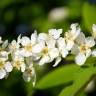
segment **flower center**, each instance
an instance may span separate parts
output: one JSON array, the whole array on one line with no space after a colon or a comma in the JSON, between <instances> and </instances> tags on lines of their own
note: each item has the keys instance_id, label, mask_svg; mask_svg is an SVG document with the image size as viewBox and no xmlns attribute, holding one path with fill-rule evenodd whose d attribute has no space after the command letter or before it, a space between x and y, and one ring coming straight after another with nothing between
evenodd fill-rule
<instances>
[{"instance_id":1,"label":"flower center","mask_svg":"<svg viewBox=\"0 0 96 96\"><path fill-rule=\"evenodd\" d=\"M1 59L0 60L0 68L1 70L4 66L5 62Z\"/></svg>"},{"instance_id":2,"label":"flower center","mask_svg":"<svg viewBox=\"0 0 96 96\"><path fill-rule=\"evenodd\" d=\"M27 69L27 73L30 77L32 74L32 69L28 68L30 69Z\"/></svg>"},{"instance_id":3,"label":"flower center","mask_svg":"<svg viewBox=\"0 0 96 96\"><path fill-rule=\"evenodd\" d=\"M14 64L14 68L15 66L19 71L20 69L21 61L19 60L15 60Z\"/></svg>"},{"instance_id":4,"label":"flower center","mask_svg":"<svg viewBox=\"0 0 96 96\"><path fill-rule=\"evenodd\" d=\"M16 50L16 44L12 44L11 47L13 50Z\"/></svg>"},{"instance_id":5,"label":"flower center","mask_svg":"<svg viewBox=\"0 0 96 96\"><path fill-rule=\"evenodd\" d=\"M82 44L79 49L80 49L81 54L82 53L86 53L86 51L90 48L84 44Z\"/></svg>"},{"instance_id":6,"label":"flower center","mask_svg":"<svg viewBox=\"0 0 96 96\"><path fill-rule=\"evenodd\" d=\"M72 41L74 40L73 36L74 37L72 33L68 32L65 32L65 40L67 41L71 40Z\"/></svg>"},{"instance_id":7,"label":"flower center","mask_svg":"<svg viewBox=\"0 0 96 96\"><path fill-rule=\"evenodd\" d=\"M30 51L32 50L32 44L28 43L30 44L28 44L25 46L25 50Z\"/></svg>"},{"instance_id":8,"label":"flower center","mask_svg":"<svg viewBox=\"0 0 96 96\"><path fill-rule=\"evenodd\" d=\"M48 49L49 48L45 47L42 52L44 53L42 54L48 54Z\"/></svg>"}]
</instances>

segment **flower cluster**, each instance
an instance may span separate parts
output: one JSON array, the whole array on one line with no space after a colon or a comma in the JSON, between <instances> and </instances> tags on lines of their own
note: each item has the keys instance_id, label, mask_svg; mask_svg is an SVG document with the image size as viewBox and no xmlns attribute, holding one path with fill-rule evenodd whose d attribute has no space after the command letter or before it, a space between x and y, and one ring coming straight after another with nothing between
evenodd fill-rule
<instances>
[{"instance_id":1,"label":"flower cluster","mask_svg":"<svg viewBox=\"0 0 96 96\"><path fill-rule=\"evenodd\" d=\"M0 75L0 79L2 79L4 78L15 68L23 73L23 77L25 81L29 81L33 78L33 85L34 85L36 80L36 76L35 69L33 63L35 62L39 65L41 65L52 62L54 60L55 60L55 64L53 65L54 67L57 66L62 59L62 58L66 58L68 54L72 54L75 55L75 60L76 64L81 65L83 65L86 61L86 59L90 56L95 56L96 58L96 49L93 49L96 43L95 44L96 34L96 26L94 23L92 29L93 29L92 36L86 37L85 36L78 25L79 24L71 24L70 28L71 29L66 32L64 32L64 34L65 35L61 36L63 34L62 31L64 30L60 29L50 29L48 33L39 33L38 35L36 31L32 34L30 38L26 36L21 37L21 35L18 36L17 40L14 40L10 43L8 43L8 40L2 41L2 38L0 37Z\"/></svg>"}]
</instances>

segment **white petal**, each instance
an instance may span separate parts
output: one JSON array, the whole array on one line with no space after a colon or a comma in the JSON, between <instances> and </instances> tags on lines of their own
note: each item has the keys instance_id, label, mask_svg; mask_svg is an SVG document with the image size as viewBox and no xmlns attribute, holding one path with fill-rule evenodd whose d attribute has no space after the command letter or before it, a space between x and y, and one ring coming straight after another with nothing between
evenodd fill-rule
<instances>
[{"instance_id":1,"label":"white petal","mask_svg":"<svg viewBox=\"0 0 96 96\"><path fill-rule=\"evenodd\" d=\"M5 70L8 72L11 72L13 68L13 67L10 62L6 62L5 66Z\"/></svg>"},{"instance_id":2,"label":"white petal","mask_svg":"<svg viewBox=\"0 0 96 96\"><path fill-rule=\"evenodd\" d=\"M96 32L96 25L94 23L92 27L93 32Z\"/></svg>"},{"instance_id":3,"label":"white petal","mask_svg":"<svg viewBox=\"0 0 96 96\"><path fill-rule=\"evenodd\" d=\"M36 80L36 73L34 68L32 68L32 78L31 76L33 86L35 86Z\"/></svg>"},{"instance_id":4,"label":"white petal","mask_svg":"<svg viewBox=\"0 0 96 96\"><path fill-rule=\"evenodd\" d=\"M2 48L6 48L8 45L8 40L5 40L3 44L2 43Z\"/></svg>"},{"instance_id":5,"label":"white petal","mask_svg":"<svg viewBox=\"0 0 96 96\"><path fill-rule=\"evenodd\" d=\"M18 44L21 43L21 34L20 34L17 39L17 42Z\"/></svg>"},{"instance_id":6,"label":"white petal","mask_svg":"<svg viewBox=\"0 0 96 96\"><path fill-rule=\"evenodd\" d=\"M39 62L39 65L43 65L43 64L51 62L50 61L50 57L48 56L43 56Z\"/></svg>"},{"instance_id":7,"label":"white petal","mask_svg":"<svg viewBox=\"0 0 96 96\"><path fill-rule=\"evenodd\" d=\"M48 34L44 33L40 33L38 36L38 41L41 42L39 41L44 41L45 42L48 38Z\"/></svg>"},{"instance_id":8,"label":"white petal","mask_svg":"<svg viewBox=\"0 0 96 96\"><path fill-rule=\"evenodd\" d=\"M84 64L87 58L86 57L84 54L78 54L75 58L75 60L76 64L80 65L80 66Z\"/></svg>"},{"instance_id":9,"label":"white petal","mask_svg":"<svg viewBox=\"0 0 96 96\"><path fill-rule=\"evenodd\" d=\"M2 39L1 35L0 38L0 44L3 42Z\"/></svg>"},{"instance_id":10,"label":"white petal","mask_svg":"<svg viewBox=\"0 0 96 96\"><path fill-rule=\"evenodd\" d=\"M78 55L79 51L78 45L74 44L74 45L71 50L71 53L76 55L77 53Z\"/></svg>"},{"instance_id":11,"label":"white petal","mask_svg":"<svg viewBox=\"0 0 96 96\"><path fill-rule=\"evenodd\" d=\"M61 62L61 57L57 57L54 65L52 66L55 67L59 64L60 60Z\"/></svg>"},{"instance_id":12,"label":"white petal","mask_svg":"<svg viewBox=\"0 0 96 96\"><path fill-rule=\"evenodd\" d=\"M76 31L76 27L79 25L76 23L72 24L71 24L70 28L72 29L72 33L75 33Z\"/></svg>"},{"instance_id":13,"label":"white petal","mask_svg":"<svg viewBox=\"0 0 96 96\"><path fill-rule=\"evenodd\" d=\"M77 23L73 24L71 24L71 34L75 35L74 36L74 39L76 39L78 35L79 35L81 30L80 27L79 28Z\"/></svg>"},{"instance_id":14,"label":"white petal","mask_svg":"<svg viewBox=\"0 0 96 96\"><path fill-rule=\"evenodd\" d=\"M20 52L21 56L26 57L32 56L32 52L26 51L25 49L21 49Z\"/></svg>"},{"instance_id":15,"label":"white petal","mask_svg":"<svg viewBox=\"0 0 96 96\"><path fill-rule=\"evenodd\" d=\"M56 43L56 42L57 41L52 38L51 38L47 41L46 42L49 49L52 48L54 48Z\"/></svg>"},{"instance_id":16,"label":"white petal","mask_svg":"<svg viewBox=\"0 0 96 96\"><path fill-rule=\"evenodd\" d=\"M95 48L92 52L92 56L95 57L96 57L96 50Z\"/></svg>"},{"instance_id":17,"label":"white petal","mask_svg":"<svg viewBox=\"0 0 96 96\"><path fill-rule=\"evenodd\" d=\"M55 39L58 39L59 38L61 33L62 33L62 29L57 29L59 30L54 29L50 29L49 32L49 36L51 36Z\"/></svg>"},{"instance_id":18,"label":"white petal","mask_svg":"<svg viewBox=\"0 0 96 96\"><path fill-rule=\"evenodd\" d=\"M66 48L67 50L71 50L74 45L74 42L72 41L68 41L67 44Z\"/></svg>"},{"instance_id":19,"label":"white petal","mask_svg":"<svg viewBox=\"0 0 96 96\"><path fill-rule=\"evenodd\" d=\"M64 59L68 54L68 50L64 49L62 51L61 49L61 54Z\"/></svg>"},{"instance_id":20,"label":"white petal","mask_svg":"<svg viewBox=\"0 0 96 96\"><path fill-rule=\"evenodd\" d=\"M91 54L91 49L87 49L89 50L86 50L86 57L88 58Z\"/></svg>"},{"instance_id":21,"label":"white petal","mask_svg":"<svg viewBox=\"0 0 96 96\"><path fill-rule=\"evenodd\" d=\"M16 40L14 40L10 43L13 45L16 45L17 44Z\"/></svg>"},{"instance_id":22,"label":"white petal","mask_svg":"<svg viewBox=\"0 0 96 96\"><path fill-rule=\"evenodd\" d=\"M60 37L57 41L57 45L59 49L60 50L64 48L66 48L65 39L61 37L61 39Z\"/></svg>"},{"instance_id":23,"label":"white petal","mask_svg":"<svg viewBox=\"0 0 96 96\"><path fill-rule=\"evenodd\" d=\"M21 68L21 72L24 72L26 67L26 66L23 62L20 66Z\"/></svg>"},{"instance_id":24,"label":"white petal","mask_svg":"<svg viewBox=\"0 0 96 96\"><path fill-rule=\"evenodd\" d=\"M4 69L0 69L0 79L3 79L6 75L6 71Z\"/></svg>"},{"instance_id":25,"label":"white petal","mask_svg":"<svg viewBox=\"0 0 96 96\"><path fill-rule=\"evenodd\" d=\"M92 31L92 35L96 40L96 25L94 23L92 27L93 33Z\"/></svg>"},{"instance_id":26,"label":"white petal","mask_svg":"<svg viewBox=\"0 0 96 96\"><path fill-rule=\"evenodd\" d=\"M33 58L31 57L27 57L29 58L25 58L26 62L26 64L31 66L32 68L33 66Z\"/></svg>"},{"instance_id":27,"label":"white petal","mask_svg":"<svg viewBox=\"0 0 96 96\"><path fill-rule=\"evenodd\" d=\"M25 46L30 43L30 39L28 37L24 36L23 38L22 36L21 43L24 47Z\"/></svg>"},{"instance_id":28,"label":"white petal","mask_svg":"<svg viewBox=\"0 0 96 96\"><path fill-rule=\"evenodd\" d=\"M8 52L4 51L1 51L0 53L3 59L4 58L6 61L8 58Z\"/></svg>"},{"instance_id":29,"label":"white petal","mask_svg":"<svg viewBox=\"0 0 96 96\"><path fill-rule=\"evenodd\" d=\"M29 82L31 79L30 75L29 77L26 71L23 73L23 77L24 81Z\"/></svg>"},{"instance_id":30,"label":"white petal","mask_svg":"<svg viewBox=\"0 0 96 96\"><path fill-rule=\"evenodd\" d=\"M41 55L42 54L33 54L32 57L33 60L36 61L40 59Z\"/></svg>"},{"instance_id":31,"label":"white petal","mask_svg":"<svg viewBox=\"0 0 96 96\"><path fill-rule=\"evenodd\" d=\"M36 42L37 38L37 32L35 31L31 36L31 42L33 46Z\"/></svg>"},{"instance_id":32,"label":"white petal","mask_svg":"<svg viewBox=\"0 0 96 96\"><path fill-rule=\"evenodd\" d=\"M56 48L54 48L49 51L49 55L52 60L57 57L59 56L59 50Z\"/></svg>"},{"instance_id":33,"label":"white petal","mask_svg":"<svg viewBox=\"0 0 96 96\"><path fill-rule=\"evenodd\" d=\"M41 44L35 44L37 45L33 46L32 51L34 53L40 53L42 50L44 46Z\"/></svg>"},{"instance_id":34,"label":"white petal","mask_svg":"<svg viewBox=\"0 0 96 96\"><path fill-rule=\"evenodd\" d=\"M85 34L82 32L81 32L76 39L76 43L79 44L85 43Z\"/></svg>"},{"instance_id":35,"label":"white petal","mask_svg":"<svg viewBox=\"0 0 96 96\"><path fill-rule=\"evenodd\" d=\"M87 46L92 47L95 45L95 42L93 37L88 37L87 36L86 41Z\"/></svg>"}]
</instances>

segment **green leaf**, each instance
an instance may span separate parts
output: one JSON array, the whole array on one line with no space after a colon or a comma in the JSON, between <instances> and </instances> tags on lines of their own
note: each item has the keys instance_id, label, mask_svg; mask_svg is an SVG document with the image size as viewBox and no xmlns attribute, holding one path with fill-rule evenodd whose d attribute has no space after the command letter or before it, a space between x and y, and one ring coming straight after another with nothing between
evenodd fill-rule
<instances>
[{"instance_id":1,"label":"green leaf","mask_svg":"<svg viewBox=\"0 0 96 96\"><path fill-rule=\"evenodd\" d=\"M43 78L37 83L36 88L43 89L44 89L56 86L68 83L72 82L74 78L74 73L77 73L80 68L80 67L75 64L70 64L72 65L67 65L63 67L58 68L52 72L51 72Z\"/></svg>"},{"instance_id":2,"label":"green leaf","mask_svg":"<svg viewBox=\"0 0 96 96\"><path fill-rule=\"evenodd\" d=\"M87 28L88 31L92 31L92 26L95 22L96 24L96 11L95 13L96 9L96 6L92 4L90 4L86 2L85 2L83 6L83 15L82 13L84 22L86 28Z\"/></svg>"},{"instance_id":3,"label":"green leaf","mask_svg":"<svg viewBox=\"0 0 96 96\"><path fill-rule=\"evenodd\" d=\"M76 95L79 91L83 91L82 90L85 86L90 80L95 73L94 69L96 68L91 67L89 68L84 69L84 68L77 73L76 75L75 73L74 80L74 81L72 85L67 87L68 88L64 88L61 92L59 96L76 96Z\"/></svg>"},{"instance_id":4,"label":"green leaf","mask_svg":"<svg viewBox=\"0 0 96 96\"><path fill-rule=\"evenodd\" d=\"M84 93L86 92L82 92L77 96L88 96Z\"/></svg>"}]
</instances>

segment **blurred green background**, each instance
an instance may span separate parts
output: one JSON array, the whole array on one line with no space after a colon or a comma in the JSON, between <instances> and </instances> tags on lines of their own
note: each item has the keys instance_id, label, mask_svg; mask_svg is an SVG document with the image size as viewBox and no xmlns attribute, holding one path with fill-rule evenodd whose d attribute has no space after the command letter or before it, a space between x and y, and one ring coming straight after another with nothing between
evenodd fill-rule
<instances>
[{"instance_id":1,"label":"blurred green background","mask_svg":"<svg viewBox=\"0 0 96 96\"><path fill-rule=\"evenodd\" d=\"M30 36L31 33L35 30L37 30L39 34L39 32L48 32L48 29L53 28L61 28L65 31L67 31L69 28L71 23L79 23L82 29L86 35L89 35L91 31L92 33L92 29L91 27L93 23L96 23L96 0L0 0L0 35L5 39L11 40L18 37L19 34ZM22 75L21 73L14 70L8 77L7 79L0 80L0 96L54 96L59 93L62 88L62 86L58 87L60 88L55 88L42 91L34 89L31 82L27 83L23 81ZM55 69L56 68L52 68L51 64L49 65L44 65L44 67L36 67L37 79L37 81L46 74L50 71ZM96 92L94 91L90 93L89 96L96 96L96 95L94 95ZM61 63L59 66L60 66L63 64Z\"/></svg>"}]
</instances>

